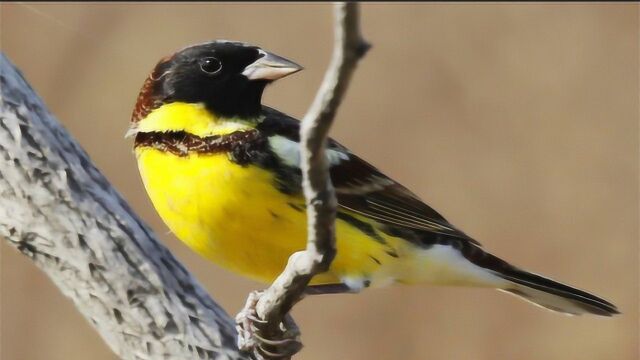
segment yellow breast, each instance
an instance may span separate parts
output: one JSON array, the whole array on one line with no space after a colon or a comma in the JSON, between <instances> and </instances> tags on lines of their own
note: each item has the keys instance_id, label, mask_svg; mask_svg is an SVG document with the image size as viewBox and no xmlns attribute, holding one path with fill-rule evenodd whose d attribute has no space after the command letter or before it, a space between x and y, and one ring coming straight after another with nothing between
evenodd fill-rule
<instances>
[{"instance_id":1,"label":"yellow breast","mask_svg":"<svg viewBox=\"0 0 640 360\"><path fill-rule=\"evenodd\" d=\"M281 272L292 252L304 249L306 244L306 215L303 208L304 202L302 198L283 194L274 187L274 176L269 172L255 166L240 166L230 161L225 153L207 155L197 154L182 157L150 148L137 148L136 153L142 179L153 204L161 217L176 236L198 253L225 268L260 281L270 282ZM395 254L388 252L402 240L385 236L386 244L375 241L345 221L337 220L336 227L338 252L330 272L316 277L313 283L334 283L346 277L369 277L374 282L375 278L391 276L383 269L392 269L388 265L396 261Z\"/></svg>"}]
</instances>

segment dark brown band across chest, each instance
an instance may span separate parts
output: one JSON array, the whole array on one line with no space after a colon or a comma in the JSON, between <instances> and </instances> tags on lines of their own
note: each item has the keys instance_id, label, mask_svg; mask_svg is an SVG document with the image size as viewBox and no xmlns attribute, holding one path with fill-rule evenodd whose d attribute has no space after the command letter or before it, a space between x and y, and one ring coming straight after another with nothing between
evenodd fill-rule
<instances>
[{"instance_id":1,"label":"dark brown band across chest","mask_svg":"<svg viewBox=\"0 0 640 360\"><path fill-rule=\"evenodd\" d=\"M270 149L268 135L257 129L233 132L229 134L200 137L184 131L168 132L141 132L136 135L134 148L151 148L178 156L185 157L194 154L210 154L223 153L227 155L230 161L243 166L252 164L274 172L276 179L276 187L285 194L300 194L301 173L299 169L283 165Z\"/></svg>"},{"instance_id":2,"label":"dark brown band across chest","mask_svg":"<svg viewBox=\"0 0 640 360\"><path fill-rule=\"evenodd\" d=\"M134 143L135 148L147 147L170 153L182 157L188 156L190 154L205 154L228 153L235 162L242 164L259 160L269 153L268 148L268 139L259 130L247 130L243 131L237 131L229 134L200 137L184 131L168 132L142 132L137 134Z\"/></svg>"}]
</instances>

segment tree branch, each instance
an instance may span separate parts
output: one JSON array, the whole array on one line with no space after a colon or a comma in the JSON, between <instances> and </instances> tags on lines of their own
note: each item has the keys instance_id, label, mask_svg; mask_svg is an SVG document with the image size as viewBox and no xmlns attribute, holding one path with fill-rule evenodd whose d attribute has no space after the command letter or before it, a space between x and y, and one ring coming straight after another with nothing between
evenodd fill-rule
<instances>
[{"instance_id":1,"label":"tree branch","mask_svg":"<svg viewBox=\"0 0 640 360\"><path fill-rule=\"evenodd\" d=\"M208 359L242 359L248 357L237 350L233 322L188 272L155 237L149 228L136 216L128 205L92 163L88 156L48 111L42 101L6 57L0 54L0 202L0 236L36 263L53 281L64 294L72 299L78 309L91 323L110 347L119 357L127 359L187 358Z\"/></svg>"},{"instance_id":2,"label":"tree branch","mask_svg":"<svg viewBox=\"0 0 640 360\"><path fill-rule=\"evenodd\" d=\"M0 236L34 261L75 304L119 357L129 359L171 358L242 359L247 357L237 349L232 322L207 294L192 276L155 237L92 163L88 156L47 110L43 102L4 55L0 54L0 157L4 163L0 168ZM318 93L301 125L301 153L308 221L308 250L292 255L284 272L258 300L256 310L259 317L267 320L264 335L282 334L281 325L294 304L300 300L313 275L327 270L335 255L334 225L336 201L324 152L327 135L357 62L370 46L360 36L357 3L340 3L335 5L335 40L332 60Z\"/></svg>"},{"instance_id":3,"label":"tree branch","mask_svg":"<svg viewBox=\"0 0 640 360\"><path fill-rule=\"evenodd\" d=\"M266 324L259 329L266 338L277 338L282 333L281 324L290 310L303 296L304 291L314 275L327 271L336 254L335 241L335 221L337 202L329 174L329 168L325 154L325 147L328 133L347 88L358 61L365 55L370 46L362 37L360 30L359 15L359 4L350 2L334 4L335 36L333 55L321 86L301 125L300 134L301 138L300 145L303 180L303 188L307 206L308 237L306 250L296 253L291 256L285 269L269 288L262 293L257 301L256 312L259 318L265 320Z\"/></svg>"}]
</instances>

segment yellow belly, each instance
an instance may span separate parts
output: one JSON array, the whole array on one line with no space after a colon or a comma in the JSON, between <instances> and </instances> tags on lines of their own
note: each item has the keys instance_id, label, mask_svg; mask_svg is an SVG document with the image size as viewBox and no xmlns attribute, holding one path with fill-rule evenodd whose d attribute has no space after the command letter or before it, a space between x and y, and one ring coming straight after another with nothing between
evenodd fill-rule
<instances>
[{"instance_id":1,"label":"yellow belly","mask_svg":"<svg viewBox=\"0 0 640 360\"><path fill-rule=\"evenodd\" d=\"M196 252L224 268L259 281L270 282L283 270L289 256L294 252L305 249L306 243L306 215L303 209L304 199L283 194L274 187L274 177L270 172L254 166L240 166L229 161L226 154L200 155L194 154L184 158L149 148L136 149L139 168L144 184L152 202L161 217L174 234ZM385 241L376 241L345 221L336 220L337 254L329 272L315 277L313 283L335 283L348 278L365 277L373 283L392 281L399 258L407 251L407 243L402 240L379 233Z\"/></svg>"}]
</instances>

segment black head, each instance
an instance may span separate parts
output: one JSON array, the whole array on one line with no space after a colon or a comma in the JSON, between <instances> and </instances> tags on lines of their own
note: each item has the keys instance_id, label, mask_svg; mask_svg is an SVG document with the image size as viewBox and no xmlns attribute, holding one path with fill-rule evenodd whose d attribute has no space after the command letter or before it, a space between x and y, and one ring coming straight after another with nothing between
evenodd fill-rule
<instances>
[{"instance_id":1,"label":"black head","mask_svg":"<svg viewBox=\"0 0 640 360\"><path fill-rule=\"evenodd\" d=\"M237 116L243 117L259 115L261 108L261 97L266 84L302 69L299 65L254 46L238 42L214 41L185 48L159 62L147 80L141 92L136 109L143 110L167 103L173 102L204 103L210 111L220 116L230 117Z\"/></svg>"}]
</instances>

